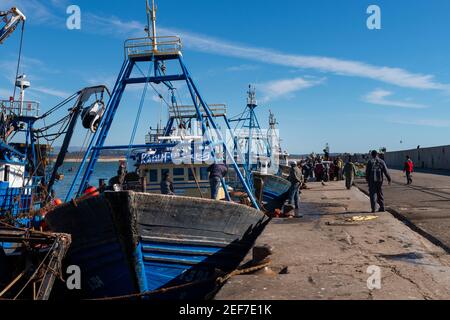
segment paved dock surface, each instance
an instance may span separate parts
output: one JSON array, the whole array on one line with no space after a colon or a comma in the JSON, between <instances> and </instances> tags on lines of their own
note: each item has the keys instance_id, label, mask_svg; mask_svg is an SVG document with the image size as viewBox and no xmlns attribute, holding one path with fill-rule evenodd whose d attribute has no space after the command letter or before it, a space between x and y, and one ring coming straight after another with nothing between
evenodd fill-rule
<instances>
[{"instance_id":1,"label":"paved dock surface","mask_svg":"<svg viewBox=\"0 0 450 320\"><path fill-rule=\"evenodd\" d=\"M302 198L302 209L305 214L304 219L274 219L257 241L257 245L270 244L274 250L270 268L251 275L240 275L229 280L217 295L215 299L244 300L275 299L288 300L337 299L450 299L450 256L442 249L412 230L389 213L382 213L374 220L358 222L351 220L356 216L367 216L369 205L367 196L357 189L347 191L342 182L332 182L324 186L314 183L309 184L310 190L304 191ZM367 272L370 266L378 266L381 271L381 289L370 290L367 285L367 281L370 276Z\"/></svg>"},{"instance_id":2,"label":"paved dock surface","mask_svg":"<svg viewBox=\"0 0 450 320\"><path fill-rule=\"evenodd\" d=\"M406 179L401 171L395 170L390 170L393 181L391 186L385 185L384 190L387 208L392 209L401 219L406 220L431 240L445 248L450 252L450 176L425 173L414 173L413 178L413 185L409 186L406 185ZM367 193L368 188L364 180L358 180L356 185Z\"/></svg>"}]
</instances>

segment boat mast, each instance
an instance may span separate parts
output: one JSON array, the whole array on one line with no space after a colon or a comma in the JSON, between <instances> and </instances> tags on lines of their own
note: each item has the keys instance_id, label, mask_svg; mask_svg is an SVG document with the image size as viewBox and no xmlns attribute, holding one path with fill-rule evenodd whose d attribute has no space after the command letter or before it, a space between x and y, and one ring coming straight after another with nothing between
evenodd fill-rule
<instances>
[{"instance_id":1,"label":"boat mast","mask_svg":"<svg viewBox=\"0 0 450 320\"><path fill-rule=\"evenodd\" d=\"M153 39L152 40L153 51L156 52L157 50L157 41L156 22L156 13L157 9L155 5L155 1L153 0L152 1L152 8L150 8L148 0L146 0L147 10L147 25L148 23L146 30L149 38ZM150 30L150 21L152 26L151 31Z\"/></svg>"},{"instance_id":2,"label":"boat mast","mask_svg":"<svg viewBox=\"0 0 450 320\"><path fill-rule=\"evenodd\" d=\"M139 145L133 144L135 130L129 144L125 146L104 146L116 114L127 86L131 84L165 84L171 91L175 90L172 82L181 82L185 84L188 90L196 111L196 116L201 125L206 137L204 144L213 161L217 161L216 148L223 148L225 159L229 159L245 191L248 195L254 207L259 210L259 205L249 182L250 177L244 177L226 140L214 118L214 114L201 95L199 90L185 64L181 52L181 40L178 36L156 38L156 8L153 1L151 10L147 1L147 17L149 26L151 19L153 27L151 33L148 26L146 30L147 34L145 38L137 39L128 39L125 43L125 59L113 90L104 115L96 131L90 141L82 161L74 178L66 198L68 202L76 192L76 196L81 196L87 188L102 150L110 150L150 148L165 150L177 147L178 143L162 143ZM155 68L153 75L150 68L147 76L141 77L132 76L138 62L154 64ZM174 72L167 72L163 66L166 61L173 61L178 62L178 70ZM222 178L222 184L227 200L231 200L226 182ZM217 140L209 135L210 130L217 133ZM145 100L146 89L142 95L140 110ZM231 130L227 117L223 115L226 125ZM149 51L149 37L154 50ZM135 129L138 126L139 116L135 122ZM158 38L161 45L157 48ZM161 69L156 67L161 64Z\"/></svg>"},{"instance_id":3,"label":"boat mast","mask_svg":"<svg viewBox=\"0 0 450 320\"><path fill-rule=\"evenodd\" d=\"M26 81L26 75L24 74L19 76L18 76L16 80L15 86L20 89L19 111L19 116L22 116L23 114L25 98L25 90L29 88L30 87L30 83L27 79Z\"/></svg>"},{"instance_id":4,"label":"boat mast","mask_svg":"<svg viewBox=\"0 0 450 320\"><path fill-rule=\"evenodd\" d=\"M256 93L256 89L250 85L249 84L248 98L247 102L247 106L249 109L250 114L249 117L249 128L248 126L249 131L247 151L247 161L248 170L251 171L252 167L253 162L252 164L253 156L252 158L253 144L253 129L259 129L255 127L255 110L257 106Z\"/></svg>"}]
</instances>

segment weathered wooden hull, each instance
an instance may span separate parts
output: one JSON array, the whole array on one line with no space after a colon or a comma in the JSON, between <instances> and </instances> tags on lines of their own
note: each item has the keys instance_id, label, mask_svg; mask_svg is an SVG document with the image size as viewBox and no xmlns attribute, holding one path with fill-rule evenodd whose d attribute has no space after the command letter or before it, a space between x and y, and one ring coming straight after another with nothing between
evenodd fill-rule
<instances>
[{"instance_id":1,"label":"weathered wooden hull","mask_svg":"<svg viewBox=\"0 0 450 320\"><path fill-rule=\"evenodd\" d=\"M281 176L262 174L254 172L254 179L258 179L262 181L262 200L264 205L264 209L268 212L274 213L278 209L282 209L284 204L288 198L289 194L289 190L291 186L291 183Z\"/></svg>"},{"instance_id":2,"label":"weathered wooden hull","mask_svg":"<svg viewBox=\"0 0 450 320\"><path fill-rule=\"evenodd\" d=\"M91 198L75 203L69 203L57 208L47 216L47 223L51 230L72 234L73 241L66 263L78 265L82 273L82 290L78 293L78 297L89 298L112 297L140 293L197 282L199 284L149 297L154 298L185 299L202 299L214 286L213 281L198 282L210 279L219 271L226 272L234 270L241 262L269 220L264 214L251 208L231 203L200 199L131 192L108 192L101 196Z\"/></svg>"},{"instance_id":3,"label":"weathered wooden hull","mask_svg":"<svg viewBox=\"0 0 450 320\"><path fill-rule=\"evenodd\" d=\"M269 175L261 174L254 172L253 174L255 178L260 178L263 182L263 201L268 202L272 201L276 199L284 194L290 190L291 183L282 177L273 175Z\"/></svg>"}]
</instances>

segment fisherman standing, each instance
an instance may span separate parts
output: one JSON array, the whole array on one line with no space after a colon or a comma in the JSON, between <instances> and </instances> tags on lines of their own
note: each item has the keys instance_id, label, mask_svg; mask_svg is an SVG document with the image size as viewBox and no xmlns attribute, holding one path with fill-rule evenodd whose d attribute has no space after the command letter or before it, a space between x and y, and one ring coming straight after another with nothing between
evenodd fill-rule
<instances>
[{"instance_id":1,"label":"fisherman standing","mask_svg":"<svg viewBox=\"0 0 450 320\"><path fill-rule=\"evenodd\" d=\"M325 169L324 164L323 164L321 159L319 158L317 163L315 166L314 171L317 183L318 182L323 182L324 178L324 171Z\"/></svg>"},{"instance_id":2,"label":"fisherman standing","mask_svg":"<svg viewBox=\"0 0 450 320\"><path fill-rule=\"evenodd\" d=\"M407 185L411 185L413 183L412 176L413 171L414 167L414 164L410 158L410 156L406 156L406 161L404 165L404 169L403 171L405 172L407 180Z\"/></svg>"},{"instance_id":3,"label":"fisherman standing","mask_svg":"<svg viewBox=\"0 0 450 320\"><path fill-rule=\"evenodd\" d=\"M372 213L376 213L376 202L379 206L379 212L385 212L384 197L382 188L383 184L384 178L385 175L390 185L392 180L389 174L387 166L384 160L380 159L377 151L371 151L372 159L370 159L367 165L366 172L366 179L369 185L370 201L371 203Z\"/></svg>"},{"instance_id":4,"label":"fisherman standing","mask_svg":"<svg viewBox=\"0 0 450 320\"><path fill-rule=\"evenodd\" d=\"M300 189L300 188L302 184L303 180L302 172L295 161L293 161L289 164L291 165L288 181L291 182L291 186L289 190L289 205L295 205L295 209L298 216L299 205Z\"/></svg>"},{"instance_id":5,"label":"fisherman standing","mask_svg":"<svg viewBox=\"0 0 450 320\"><path fill-rule=\"evenodd\" d=\"M160 184L161 194L164 195L175 195L175 192L172 178L171 177L169 172L167 170L163 175L162 180Z\"/></svg>"},{"instance_id":6,"label":"fisherman standing","mask_svg":"<svg viewBox=\"0 0 450 320\"><path fill-rule=\"evenodd\" d=\"M344 179L343 174L344 163L342 159L339 157L338 156L337 163L338 177L338 181L342 181Z\"/></svg>"},{"instance_id":7,"label":"fisherman standing","mask_svg":"<svg viewBox=\"0 0 450 320\"><path fill-rule=\"evenodd\" d=\"M304 182L307 183L312 176L312 172L313 170L312 166L312 162L310 158L309 157L305 164L302 167L302 171L304 178Z\"/></svg>"},{"instance_id":8,"label":"fisherman standing","mask_svg":"<svg viewBox=\"0 0 450 320\"><path fill-rule=\"evenodd\" d=\"M353 162L352 161L352 157L350 156L349 155L348 160L343 169L343 173L345 177L345 181L346 187L349 191L351 189L354 183L354 179L356 175L356 168Z\"/></svg>"},{"instance_id":9,"label":"fisherman standing","mask_svg":"<svg viewBox=\"0 0 450 320\"><path fill-rule=\"evenodd\" d=\"M208 168L210 185L211 193L211 199L217 200L219 189L222 183L222 179L224 179L228 172L228 167L224 164L220 164L214 163Z\"/></svg>"},{"instance_id":10,"label":"fisherman standing","mask_svg":"<svg viewBox=\"0 0 450 320\"><path fill-rule=\"evenodd\" d=\"M117 175L119 180L119 184L122 186L124 184L126 177L127 173L126 162L124 161L119 161L119 167L117 173Z\"/></svg>"}]
</instances>

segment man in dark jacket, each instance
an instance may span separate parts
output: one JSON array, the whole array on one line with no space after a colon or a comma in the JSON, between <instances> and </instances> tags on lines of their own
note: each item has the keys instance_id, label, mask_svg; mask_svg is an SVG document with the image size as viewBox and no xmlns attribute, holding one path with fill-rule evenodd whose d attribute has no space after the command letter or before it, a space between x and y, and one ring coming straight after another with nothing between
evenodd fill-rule
<instances>
[{"instance_id":1,"label":"man in dark jacket","mask_svg":"<svg viewBox=\"0 0 450 320\"><path fill-rule=\"evenodd\" d=\"M383 185L384 177L386 177L390 185L392 180L389 174L387 166L383 159L379 159L377 151L372 151L372 157L369 161L366 168L366 179L369 185L369 190L372 213L376 213L376 202L379 206L379 212L385 212L384 197L382 187Z\"/></svg>"},{"instance_id":2,"label":"man in dark jacket","mask_svg":"<svg viewBox=\"0 0 450 320\"><path fill-rule=\"evenodd\" d=\"M222 179L226 176L228 172L228 167L224 164L213 164L208 168L210 184L211 194L211 199L212 199L216 200L218 196L218 192L220 187L222 183Z\"/></svg>"},{"instance_id":3,"label":"man in dark jacket","mask_svg":"<svg viewBox=\"0 0 450 320\"><path fill-rule=\"evenodd\" d=\"M325 167L321 159L320 158L315 166L314 171L317 183L318 182L323 182L324 178Z\"/></svg>"},{"instance_id":4,"label":"man in dark jacket","mask_svg":"<svg viewBox=\"0 0 450 320\"><path fill-rule=\"evenodd\" d=\"M119 184L122 185L124 184L127 173L126 162L124 161L120 161L119 163L119 167L117 173L118 178L119 180Z\"/></svg>"},{"instance_id":5,"label":"man in dark jacket","mask_svg":"<svg viewBox=\"0 0 450 320\"><path fill-rule=\"evenodd\" d=\"M297 215L298 215L299 204L299 200L300 188L303 181L303 178L302 173L297 164L294 160L292 163L291 161L291 166L290 173L288 179L290 183L291 181L291 186L289 190L289 203L290 205L294 204Z\"/></svg>"},{"instance_id":6,"label":"man in dark jacket","mask_svg":"<svg viewBox=\"0 0 450 320\"><path fill-rule=\"evenodd\" d=\"M410 160L410 156L406 156L406 161L404 165L404 169L403 171L405 172L407 180L407 185L411 185L413 181L412 178L412 174L414 167L414 165L411 159Z\"/></svg>"},{"instance_id":7,"label":"man in dark jacket","mask_svg":"<svg viewBox=\"0 0 450 320\"><path fill-rule=\"evenodd\" d=\"M171 179L169 172L165 172L163 175L162 180L160 186L161 190L161 194L166 195L175 195L175 194L172 177Z\"/></svg>"},{"instance_id":8,"label":"man in dark jacket","mask_svg":"<svg viewBox=\"0 0 450 320\"><path fill-rule=\"evenodd\" d=\"M357 173L356 170L356 168L352 160L351 155L350 157L349 155L348 160L343 169L343 174L345 178L345 184L347 189L350 190L352 187L353 186L355 177Z\"/></svg>"}]
</instances>

